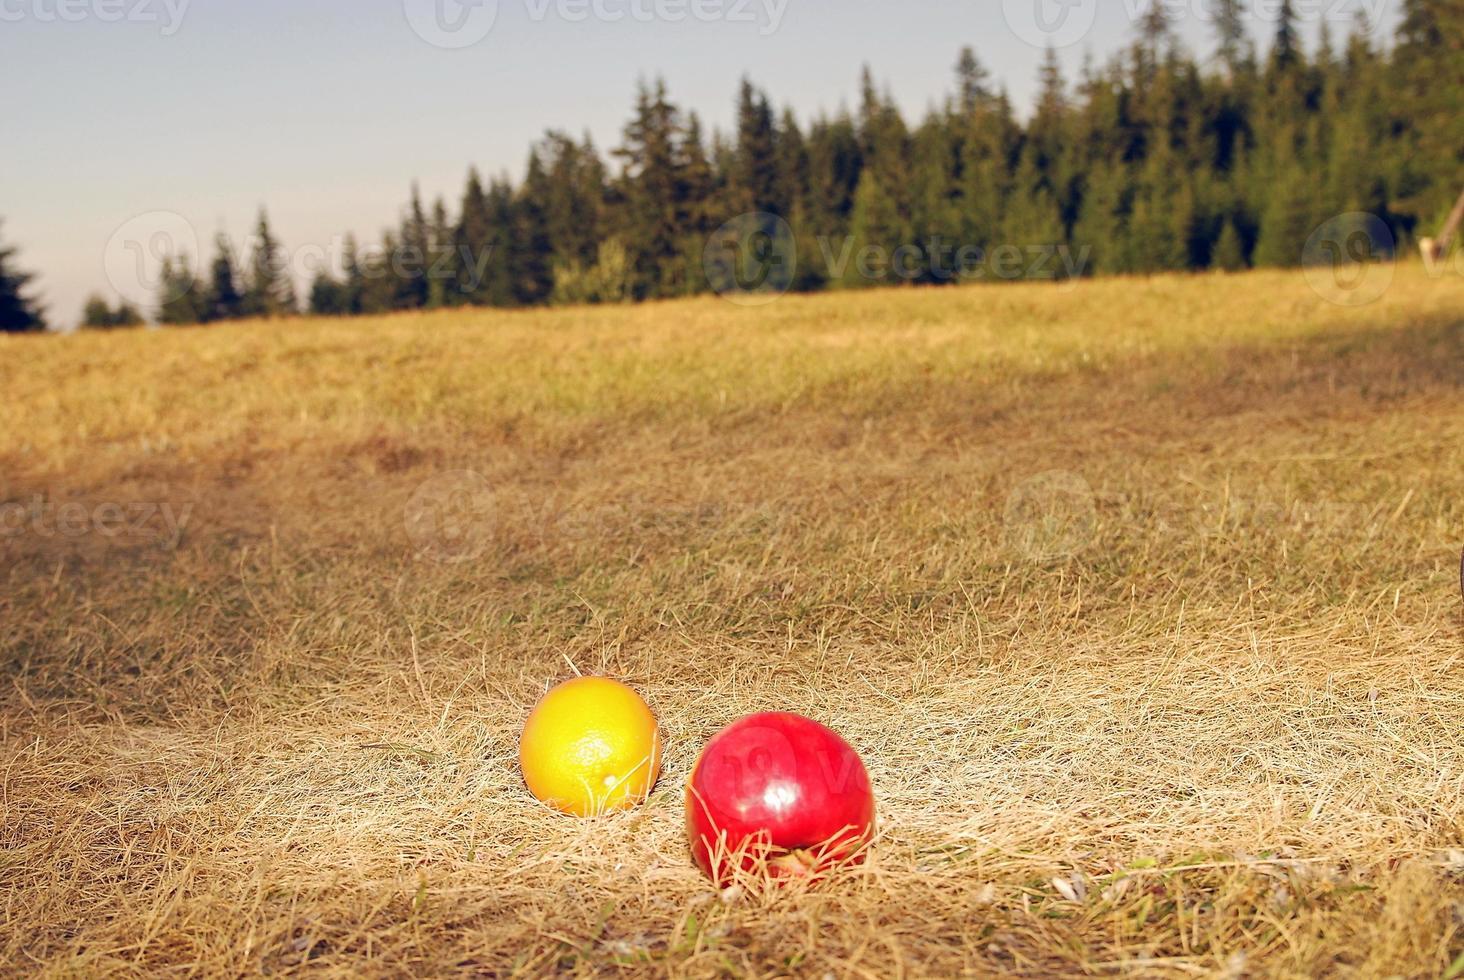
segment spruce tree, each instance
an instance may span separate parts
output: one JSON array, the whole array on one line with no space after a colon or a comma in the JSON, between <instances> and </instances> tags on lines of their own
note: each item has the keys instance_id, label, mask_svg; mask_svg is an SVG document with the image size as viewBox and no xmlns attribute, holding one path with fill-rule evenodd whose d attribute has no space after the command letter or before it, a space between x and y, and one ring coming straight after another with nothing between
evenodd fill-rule
<instances>
[{"instance_id":1,"label":"spruce tree","mask_svg":"<svg viewBox=\"0 0 1464 980\"><path fill-rule=\"evenodd\" d=\"M475 168L469 173L459 213L459 217L454 236L454 246L458 277L453 290L463 301L476 304L485 302L488 294L486 284L480 280L478 271L484 261L492 261L491 250L495 247L492 220L481 179Z\"/></svg>"},{"instance_id":2,"label":"spruce tree","mask_svg":"<svg viewBox=\"0 0 1464 980\"><path fill-rule=\"evenodd\" d=\"M895 262L918 247L911 217L912 177L909 133L892 99L876 90L871 72L865 67L861 81L862 94L859 135L862 146L862 164L851 222L855 259L868 248L878 253L878 263L861 272L851 260L843 278L849 284L851 274L864 284L896 281Z\"/></svg>"},{"instance_id":3,"label":"spruce tree","mask_svg":"<svg viewBox=\"0 0 1464 980\"><path fill-rule=\"evenodd\" d=\"M738 193L738 206L745 212L763 212L785 216L790 204L783 191L777 151L777 134L771 107L766 96L756 90L745 76L740 87L737 109L737 134L736 167L732 182Z\"/></svg>"},{"instance_id":4,"label":"spruce tree","mask_svg":"<svg viewBox=\"0 0 1464 980\"><path fill-rule=\"evenodd\" d=\"M448 305L451 285L456 279L457 271L453 232L444 200L439 196L434 203L429 234L429 246L427 266L428 287L427 307L435 309Z\"/></svg>"},{"instance_id":5,"label":"spruce tree","mask_svg":"<svg viewBox=\"0 0 1464 980\"><path fill-rule=\"evenodd\" d=\"M531 150L524 182L513 202L510 247L507 257L513 300L520 305L536 305L549 299L553 286L553 265L554 257L549 220L551 203L550 182L537 152Z\"/></svg>"},{"instance_id":6,"label":"spruce tree","mask_svg":"<svg viewBox=\"0 0 1464 980\"><path fill-rule=\"evenodd\" d=\"M215 256L212 262L206 313L203 319L208 322L239 318L244 312L244 297L239 287L239 281L231 244L223 233L219 233L215 240Z\"/></svg>"},{"instance_id":7,"label":"spruce tree","mask_svg":"<svg viewBox=\"0 0 1464 980\"><path fill-rule=\"evenodd\" d=\"M686 292L696 292L709 288L703 259L708 237L723 220L718 211L719 176L703 139L701 122L696 113L689 113L679 148L680 169L681 173L679 184L681 233L681 261L687 272Z\"/></svg>"},{"instance_id":8,"label":"spruce tree","mask_svg":"<svg viewBox=\"0 0 1464 980\"><path fill-rule=\"evenodd\" d=\"M465 302L477 305L506 306L513 302L508 264L513 204L511 187L504 180L494 180L486 190L474 169L469 175L455 235L457 279L455 292Z\"/></svg>"},{"instance_id":9,"label":"spruce tree","mask_svg":"<svg viewBox=\"0 0 1464 980\"><path fill-rule=\"evenodd\" d=\"M209 316L209 298L207 290L194 271L189 256L183 255L165 257L162 262L158 294L157 320L160 324L173 325L189 325L204 322Z\"/></svg>"},{"instance_id":10,"label":"spruce tree","mask_svg":"<svg viewBox=\"0 0 1464 980\"><path fill-rule=\"evenodd\" d=\"M682 245L685 208L683 124L680 110L669 101L664 81L658 79L654 86L641 85L637 93L635 115L624 131L623 145L615 152L625 165L619 187L626 207L624 235L635 268L634 295L638 298L676 295L685 291L689 267Z\"/></svg>"},{"instance_id":11,"label":"spruce tree","mask_svg":"<svg viewBox=\"0 0 1464 980\"><path fill-rule=\"evenodd\" d=\"M248 281L240 311L243 315L271 317L292 314L297 311L297 300L286 254L271 231L265 211L260 209L255 231Z\"/></svg>"},{"instance_id":12,"label":"spruce tree","mask_svg":"<svg viewBox=\"0 0 1464 980\"><path fill-rule=\"evenodd\" d=\"M1246 28L1243 0L1216 0L1214 26L1217 37L1217 56L1225 68L1230 79L1234 80L1242 73L1246 64L1252 56L1252 47Z\"/></svg>"},{"instance_id":13,"label":"spruce tree","mask_svg":"<svg viewBox=\"0 0 1464 980\"><path fill-rule=\"evenodd\" d=\"M591 265L595 261L599 244L607 236L604 167L587 135L580 144L565 134L550 131L539 144L537 151L544 173L543 188L538 192L543 201L547 231L553 250L553 261L556 266L572 262Z\"/></svg>"},{"instance_id":14,"label":"spruce tree","mask_svg":"<svg viewBox=\"0 0 1464 980\"><path fill-rule=\"evenodd\" d=\"M1281 0L1278 15L1277 26L1271 53L1271 61L1274 68L1279 71L1286 71L1295 67L1301 59L1301 50L1298 26L1298 19L1293 0Z\"/></svg>"},{"instance_id":15,"label":"spruce tree","mask_svg":"<svg viewBox=\"0 0 1464 980\"><path fill-rule=\"evenodd\" d=\"M400 242L393 230L386 230L380 244L359 254L358 272L362 286L358 292L360 312L366 315L375 315L398 309L399 293L398 287L401 250Z\"/></svg>"},{"instance_id":16,"label":"spruce tree","mask_svg":"<svg viewBox=\"0 0 1464 980\"><path fill-rule=\"evenodd\" d=\"M419 309L428 305L430 288L429 273L432 263L430 226L421 201L419 186L414 181L411 191L410 204L402 222L398 247L392 270L395 281L394 307L401 309Z\"/></svg>"},{"instance_id":17,"label":"spruce tree","mask_svg":"<svg viewBox=\"0 0 1464 980\"><path fill-rule=\"evenodd\" d=\"M42 308L29 293L29 287L35 277L32 273L23 272L15 266L16 250L15 246L7 246L0 242L0 332L16 333L41 331L47 328Z\"/></svg>"},{"instance_id":18,"label":"spruce tree","mask_svg":"<svg viewBox=\"0 0 1464 980\"><path fill-rule=\"evenodd\" d=\"M349 315L358 315L366 312L367 290L367 274L355 235L347 234L344 242L342 262L344 277L339 294L340 312Z\"/></svg>"},{"instance_id":19,"label":"spruce tree","mask_svg":"<svg viewBox=\"0 0 1464 980\"><path fill-rule=\"evenodd\" d=\"M989 80L989 73L980 62L971 46L966 46L961 50L956 67L957 87L957 104L959 113L964 116L969 116L991 99L992 94L988 86Z\"/></svg>"},{"instance_id":20,"label":"spruce tree","mask_svg":"<svg viewBox=\"0 0 1464 980\"><path fill-rule=\"evenodd\" d=\"M945 113L932 113L916 133L912 142L912 187L911 214L912 242L921 250L920 273L915 281L926 283L950 281L959 271L954 265L962 234L962 217L958 182L959 152Z\"/></svg>"}]
</instances>

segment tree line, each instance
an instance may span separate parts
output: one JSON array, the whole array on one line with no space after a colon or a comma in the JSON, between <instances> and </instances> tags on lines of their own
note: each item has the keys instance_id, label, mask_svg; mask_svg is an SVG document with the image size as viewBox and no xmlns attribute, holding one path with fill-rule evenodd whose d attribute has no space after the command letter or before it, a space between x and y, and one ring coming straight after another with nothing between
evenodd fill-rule
<instances>
[{"instance_id":1,"label":"tree line","mask_svg":"<svg viewBox=\"0 0 1464 980\"><path fill-rule=\"evenodd\" d=\"M240 258L222 235L207 270L194 270L184 255L164 263L157 319L176 324L295 312L347 315L464 305L503 306L642 300L741 287L738 269L708 258L708 242L730 227L742 250L753 237L771 254L797 256L774 273L777 288L804 290L911 282L937 284L990 274L1003 249L1080 257L1067 263L1008 262L1002 279L1297 265L1310 232L1337 214L1370 213L1396 244L1411 242L1444 215L1464 180L1464 73L1459 72L1464 6L1459 0L1404 0L1402 21L1390 45L1375 44L1363 15L1340 37L1323 28L1319 44L1304 50L1295 5L1282 0L1273 38L1259 51L1248 35L1243 0L1218 0L1214 8L1215 55L1202 61L1181 46L1163 4L1150 6L1131 43L1101 66L1088 61L1077 80L1067 80L1051 50L1041 66L1036 104L1024 122L970 47L959 53L952 93L913 127L865 69L856 109L800 122L747 80L740 85L734 132L706 134L698 116L672 103L664 83L642 84L619 144L605 158L590 140L552 131L531 148L521 181L470 173L454 213L440 197L428 208L414 188L399 225L364 248L347 235L339 268L318 270L306 296L296 299L288 261L262 213L249 256ZM103 303L91 310L99 322L121 318Z\"/></svg>"}]
</instances>

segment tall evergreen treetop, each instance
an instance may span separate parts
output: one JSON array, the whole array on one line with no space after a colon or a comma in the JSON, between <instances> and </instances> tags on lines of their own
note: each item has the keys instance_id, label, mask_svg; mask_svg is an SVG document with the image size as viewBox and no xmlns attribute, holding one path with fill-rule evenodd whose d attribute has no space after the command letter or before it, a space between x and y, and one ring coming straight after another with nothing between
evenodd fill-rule
<instances>
[{"instance_id":1,"label":"tall evergreen treetop","mask_svg":"<svg viewBox=\"0 0 1464 980\"><path fill-rule=\"evenodd\" d=\"M1281 0L1271 56L1272 63L1278 71L1293 68L1299 61L1301 56L1301 49L1298 25L1298 17L1293 0Z\"/></svg>"},{"instance_id":2,"label":"tall evergreen treetop","mask_svg":"<svg viewBox=\"0 0 1464 980\"><path fill-rule=\"evenodd\" d=\"M265 211L261 208L258 216L242 310L246 315L261 316L278 316L297 312L297 302L294 285L288 266L288 258L272 231Z\"/></svg>"},{"instance_id":3,"label":"tall evergreen treetop","mask_svg":"<svg viewBox=\"0 0 1464 980\"><path fill-rule=\"evenodd\" d=\"M1242 0L1216 0L1214 26L1217 37L1217 56L1226 69L1232 79L1239 75L1244 64L1250 59L1252 46L1245 26L1245 14Z\"/></svg>"},{"instance_id":4,"label":"tall evergreen treetop","mask_svg":"<svg viewBox=\"0 0 1464 980\"><path fill-rule=\"evenodd\" d=\"M957 96L959 111L968 116L991 99L992 95L989 85L989 73L980 62L971 46L962 47L956 66Z\"/></svg>"}]
</instances>

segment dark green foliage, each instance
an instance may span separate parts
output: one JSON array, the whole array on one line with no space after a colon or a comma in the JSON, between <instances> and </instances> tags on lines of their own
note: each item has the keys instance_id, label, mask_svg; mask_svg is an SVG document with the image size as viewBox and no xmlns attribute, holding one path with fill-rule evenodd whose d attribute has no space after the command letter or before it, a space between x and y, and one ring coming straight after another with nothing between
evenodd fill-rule
<instances>
[{"instance_id":1,"label":"dark green foliage","mask_svg":"<svg viewBox=\"0 0 1464 980\"><path fill-rule=\"evenodd\" d=\"M1403 131L1401 161L1397 176L1401 210L1415 214L1431 226L1443 218L1464 186L1464 56L1464 0L1404 0L1404 13L1391 66L1383 66L1389 74L1388 85L1400 105L1394 114L1394 125Z\"/></svg>"},{"instance_id":2,"label":"dark green foliage","mask_svg":"<svg viewBox=\"0 0 1464 980\"><path fill-rule=\"evenodd\" d=\"M215 240L215 256L212 262L205 321L215 321L238 318L246 314L244 296L239 287L239 279L235 263L232 246L227 237L220 233Z\"/></svg>"},{"instance_id":3,"label":"dark green foliage","mask_svg":"<svg viewBox=\"0 0 1464 980\"><path fill-rule=\"evenodd\" d=\"M531 152L524 182L511 212L511 228L508 264L512 295L515 302L522 305L536 305L547 301L553 289L553 241L551 233L551 180L536 152Z\"/></svg>"},{"instance_id":4,"label":"dark green foliage","mask_svg":"<svg viewBox=\"0 0 1464 980\"><path fill-rule=\"evenodd\" d=\"M512 229L512 192L505 181L494 181L486 191L475 169L470 173L454 238L455 253L453 290L463 302L485 305L511 305L513 298L507 261Z\"/></svg>"},{"instance_id":5,"label":"dark green foliage","mask_svg":"<svg viewBox=\"0 0 1464 980\"><path fill-rule=\"evenodd\" d=\"M390 306L396 310L426 307L431 293L429 277L432 261L432 237L431 226L423 208L418 187L414 183L408 212L402 224L398 247L391 266L394 287Z\"/></svg>"},{"instance_id":6,"label":"dark green foliage","mask_svg":"<svg viewBox=\"0 0 1464 980\"><path fill-rule=\"evenodd\" d=\"M1279 70L1289 70L1296 67L1301 59L1300 42L1297 25L1298 19L1293 0L1281 0L1278 17L1276 34L1271 53L1272 64Z\"/></svg>"},{"instance_id":7,"label":"dark green foliage","mask_svg":"<svg viewBox=\"0 0 1464 980\"><path fill-rule=\"evenodd\" d=\"M28 287L34 278L33 274L20 271L15 265L16 248L0 244L0 332L19 333L45 330L46 325L42 309L33 298L28 295Z\"/></svg>"},{"instance_id":8,"label":"dark green foliage","mask_svg":"<svg viewBox=\"0 0 1464 980\"><path fill-rule=\"evenodd\" d=\"M207 291L194 272L188 255L164 258L161 270L158 297L157 319L160 324L175 325L187 325L200 323L207 319L209 306Z\"/></svg>"},{"instance_id":9,"label":"dark green foliage","mask_svg":"<svg viewBox=\"0 0 1464 980\"><path fill-rule=\"evenodd\" d=\"M327 272L318 272L312 283L308 301L309 312L316 315L333 316L343 316L355 312L351 307L350 297L345 284Z\"/></svg>"},{"instance_id":10,"label":"dark green foliage","mask_svg":"<svg viewBox=\"0 0 1464 980\"><path fill-rule=\"evenodd\" d=\"M261 209L256 226L247 284L239 310L242 315L272 317L297 313L297 299L287 257L271 230L265 212Z\"/></svg>"},{"instance_id":11,"label":"dark green foliage","mask_svg":"<svg viewBox=\"0 0 1464 980\"><path fill-rule=\"evenodd\" d=\"M652 86L642 85L638 91L635 115L624 131L624 145L614 153L623 163L623 173L613 189L621 235L632 257L634 271L632 294L636 299L681 295L693 291L697 284L702 243L689 232L707 202L696 199L693 183L688 178L704 150L699 144L699 131L690 126L678 107L669 101L664 82L659 80ZM727 217L740 213L742 208L732 208ZM742 158L740 153L734 157L734 169Z\"/></svg>"},{"instance_id":12,"label":"dark green foliage","mask_svg":"<svg viewBox=\"0 0 1464 980\"><path fill-rule=\"evenodd\" d=\"M108 329L143 325L143 317L137 309L125 300L121 300L114 310L100 295L93 294L87 301L84 307L81 326L90 329Z\"/></svg>"}]
</instances>

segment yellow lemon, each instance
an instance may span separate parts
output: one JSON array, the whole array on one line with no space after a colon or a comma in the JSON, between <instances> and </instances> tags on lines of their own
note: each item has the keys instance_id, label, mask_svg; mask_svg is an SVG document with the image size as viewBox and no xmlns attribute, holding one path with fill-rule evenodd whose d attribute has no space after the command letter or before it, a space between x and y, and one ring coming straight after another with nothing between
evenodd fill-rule
<instances>
[{"instance_id":1,"label":"yellow lemon","mask_svg":"<svg viewBox=\"0 0 1464 980\"><path fill-rule=\"evenodd\" d=\"M655 716L638 693L620 682L600 677L580 677L558 684L543 697L528 718L520 740L520 763L526 785L536 798L554 808L577 816L592 816L637 805L645 800L660 773L661 741Z\"/></svg>"}]
</instances>

